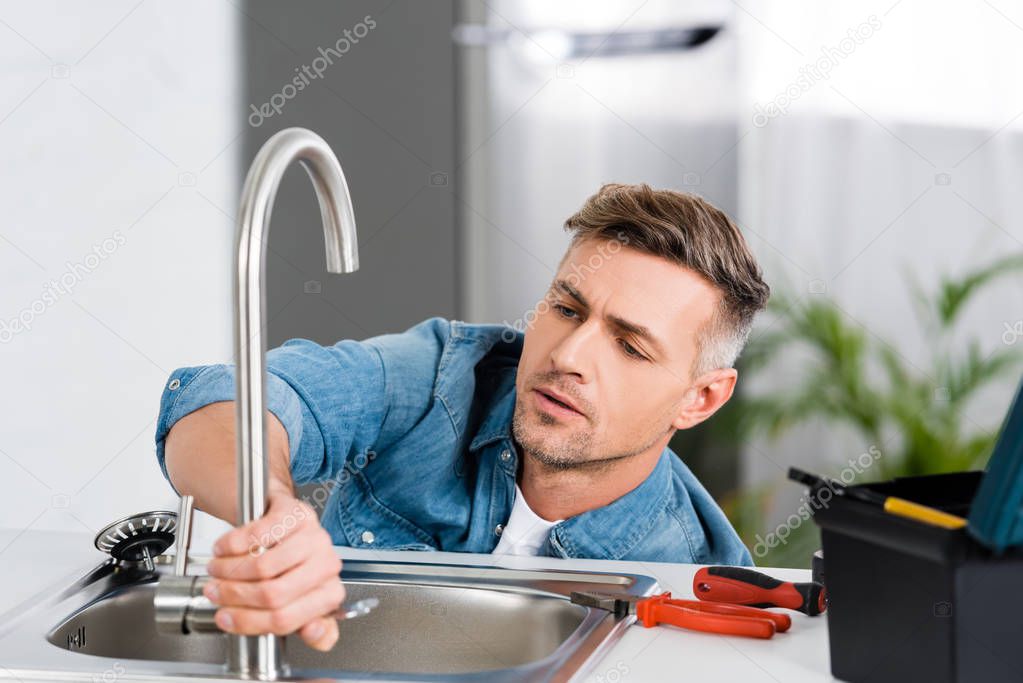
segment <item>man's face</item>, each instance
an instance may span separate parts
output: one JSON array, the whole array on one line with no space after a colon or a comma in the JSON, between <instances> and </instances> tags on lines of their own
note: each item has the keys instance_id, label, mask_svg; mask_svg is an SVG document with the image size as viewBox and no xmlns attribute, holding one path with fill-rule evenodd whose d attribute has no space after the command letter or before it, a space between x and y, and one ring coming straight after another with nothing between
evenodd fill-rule
<instances>
[{"instance_id":1,"label":"man's face","mask_svg":"<svg viewBox=\"0 0 1023 683\"><path fill-rule=\"evenodd\" d=\"M713 286L694 272L665 260L630 248L617 241L592 238L570 249L543 300L536 306L534 323L527 329L516 381L517 396L513 424L515 440L544 464L557 469L603 467L609 461L641 453L679 429L700 422L685 412L699 391L690 374L697 353L696 333L712 316L720 296ZM723 401L731 394L731 382Z\"/></svg>"}]
</instances>

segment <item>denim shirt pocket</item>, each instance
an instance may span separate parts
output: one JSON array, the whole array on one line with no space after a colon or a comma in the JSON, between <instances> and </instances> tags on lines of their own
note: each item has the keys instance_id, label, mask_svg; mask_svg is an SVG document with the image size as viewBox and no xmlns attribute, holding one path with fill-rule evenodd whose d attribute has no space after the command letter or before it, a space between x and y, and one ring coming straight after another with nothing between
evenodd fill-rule
<instances>
[{"instance_id":1,"label":"denim shirt pocket","mask_svg":"<svg viewBox=\"0 0 1023 683\"><path fill-rule=\"evenodd\" d=\"M337 498L338 503L334 508L338 523L352 547L387 549L408 549L431 550L437 549L433 538L422 529L394 511L375 496L368 478L362 471L355 473L345 481L338 484Z\"/></svg>"}]
</instances>

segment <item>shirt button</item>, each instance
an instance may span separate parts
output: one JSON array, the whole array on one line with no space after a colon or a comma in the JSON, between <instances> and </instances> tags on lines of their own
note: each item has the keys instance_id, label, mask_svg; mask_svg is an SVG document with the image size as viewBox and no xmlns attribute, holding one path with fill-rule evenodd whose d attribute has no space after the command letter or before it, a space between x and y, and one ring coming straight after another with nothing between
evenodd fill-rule
<instances>
[{"instance_id":1,"label":"shirt button","mask_svg":"<svg viewBox=\"0 0 1023 683\"><path fill-rule=\"evenodd\" d=\"M179 388L181 383L179 379L175 378L175 379L171 380L169 384L168 385L168 389L172 390L172 391L177 389Z\"/></svg>"},{"instance_id":2,"label":"shirt button","mask_svg":"<svg viewBox=\"0 0 1023 683\"><path fill-rule=\"evenodd\" d=\"M504 527L502 524L498 524L495 528L495 532L494 530L495 535L499 536L502 534Z\"/></svg>"},{"instance_id":3,"label":"shirt button","mask_svg":"<svg viewBox=\"0 0 1023 683\"><path fill-rule=\"evenodd\" d=\"M364 543L368 544L372 544L376 538L371 530L367 530L362 533L361 538Z\"/></svg>"},{"instance_id":4,"label":"shirt button","mask_svg":"<svg viewBox=\"0 0 1023 683\"><path fill-rule=\"evenodd\" d=\"M509 449L504 449L500 455L500 459L505 462L509 461L511 457L511 453Z\"/></svg>"}]
</instances>

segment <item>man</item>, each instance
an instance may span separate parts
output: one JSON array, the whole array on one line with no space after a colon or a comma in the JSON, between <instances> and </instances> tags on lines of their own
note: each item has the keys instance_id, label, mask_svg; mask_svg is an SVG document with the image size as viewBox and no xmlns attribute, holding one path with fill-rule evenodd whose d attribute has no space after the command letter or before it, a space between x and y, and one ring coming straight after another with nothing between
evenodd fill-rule
<instances>
[{"instance_id":1,"label":"man","mask_svg":"<svg viewBox=\"0 0 1023 683\"><path fill-rule=\"evenodd\" d=\"M295 339L267 353L270 486L266 516L223 535L215 544L206 596L221 606L215 617L225 632L299 634L312 648L327 649L337 640L336 622L323 616L345 599L332 544L371 548L536 554L564 557L751 565L750 555L713 499L667 445L674 432L705 421L731 397L738 375L733 365L748 336L754 314L765 306L769 291L740 232L724 214L697 196L640 186L606 185L565 223L573 238L546 295L525 318L525 334L508 326L467 324L433 317L402 333L326 346ZM228 521L236 519L233 368L221 365L176 369L164 390L156 436L158 461L177 492L192 494L199 508ZM293 493L295 484L334 482L321 519Z\"/></svg>"}]
</instances>

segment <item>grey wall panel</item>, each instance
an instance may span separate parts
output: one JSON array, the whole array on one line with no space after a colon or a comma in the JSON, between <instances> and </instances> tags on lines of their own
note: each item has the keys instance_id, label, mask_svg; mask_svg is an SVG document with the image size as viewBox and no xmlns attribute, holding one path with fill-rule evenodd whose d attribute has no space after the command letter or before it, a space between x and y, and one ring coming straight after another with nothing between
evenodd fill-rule
<instances>
[{"instance_id":1,"label":"grey wall panel","mask_svg":"<svg viewBox=\"0 0 1023 683\"><path fill-rule=\"evenodd\" d=\"M454 53L450 37L454 8L447 2L418 3L398 0L391 2L251 2L244 4L243 59L245 66L245 102L251 119L244 132L242 160L247 164L272 132L291 126L306 126L323 136L341 159L351 190L359 231L361 268L356 274L340 276L325 274L318 209L312 189L299 167L286 174L275 208L268 257L269 345L277 345L296 335L325 343L401 330L433 314L457 318L456 297L454 199L451 192L454 148ZM286 87L298 76L303 83L302 90ZM264 108L273 101L277 109Z\"/></svg>"}]
</instances>

